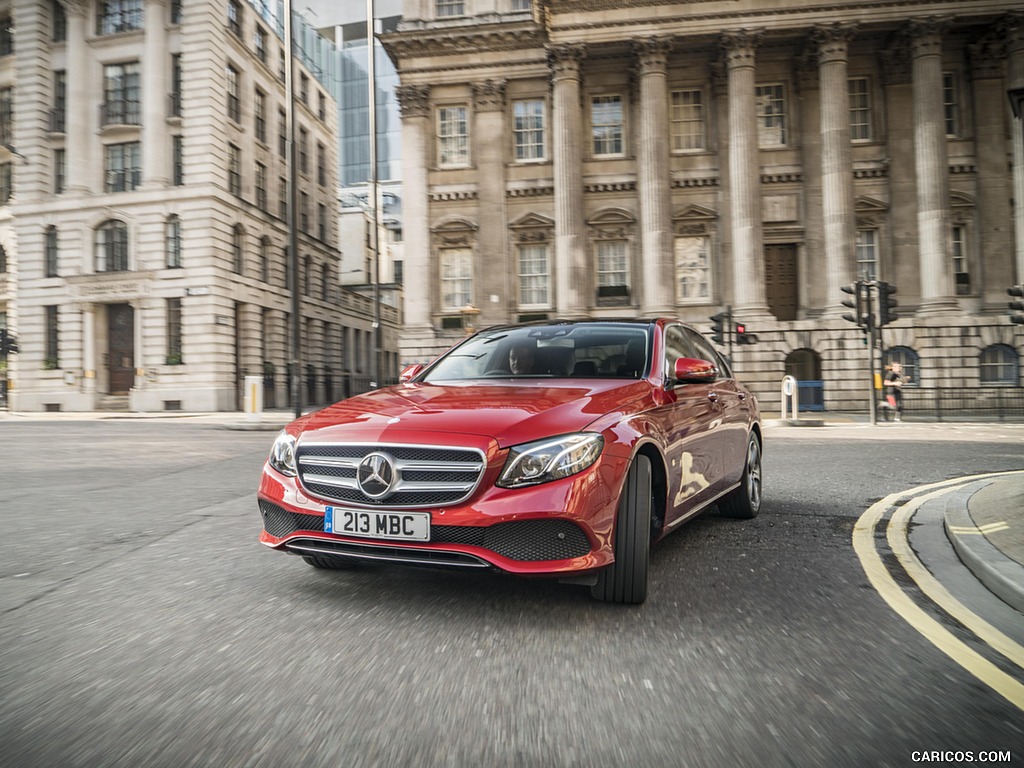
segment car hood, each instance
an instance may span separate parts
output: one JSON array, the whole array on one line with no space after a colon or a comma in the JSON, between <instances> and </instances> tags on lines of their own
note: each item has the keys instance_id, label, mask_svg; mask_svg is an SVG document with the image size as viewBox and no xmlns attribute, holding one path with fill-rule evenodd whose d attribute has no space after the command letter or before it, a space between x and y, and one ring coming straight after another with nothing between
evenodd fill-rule
<instances>
[{"instance_id":1,"label":"car hood","mask_svg":"<svg viewBox=\"0 0 1024 768\"><path fill-rule=\"evenodd\" d=\"M304 418L303 439L321 441L386 440L388 436L413 432L474 435L492 438L504 447L550 436L583 430L597 418L614 411L625 413L634 410L652 388L647 381L627 381L605 380L590 382L575 380L528 380L512 386L497 382L451 382L444 384L408 383L382 389L341 401Z\"/></svg>"}]
</instances>

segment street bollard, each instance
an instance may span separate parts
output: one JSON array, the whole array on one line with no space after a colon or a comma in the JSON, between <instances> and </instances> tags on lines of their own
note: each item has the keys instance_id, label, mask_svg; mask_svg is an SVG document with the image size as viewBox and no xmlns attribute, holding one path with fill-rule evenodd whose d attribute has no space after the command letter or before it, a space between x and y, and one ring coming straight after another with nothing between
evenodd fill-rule
<instances>
[{"instance_id":1,"label":"street bollard","mask_svg":"<svg viewBox=\"0 0 1024 768\"><path fill-rule=\"evenodd\" d=\"M795 377L787 375L782 379L781 388L782 401L781 410L781 416L782 420L787 420L787 408L792 411L792 419L799 419L798 387L798 383Z\"/></svg>"},{"instance_id":2,"label":"street bollard","mask_svg":"<svg viewBox=\"0 0 1024 768\"><path fill-rule=\"evenodd\" d=\"M263 409L263 376L247 376L244 377L244 409L247 421L260 421Z\"/></svg>"}]
</instances>

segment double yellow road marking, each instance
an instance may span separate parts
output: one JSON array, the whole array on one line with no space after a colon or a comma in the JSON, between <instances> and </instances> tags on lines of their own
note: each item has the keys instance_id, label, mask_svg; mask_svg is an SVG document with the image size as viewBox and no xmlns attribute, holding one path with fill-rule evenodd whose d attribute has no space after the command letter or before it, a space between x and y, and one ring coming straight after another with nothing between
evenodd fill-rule
<instances>
[{"instance_id":1,"label":"double yellow road marking","mask_svg":"<svg viewBox=\"0 0 1024 768\"><path fill-rule=\"evenodd\" d=\"M853 533L854 548L872 585L889 605L930 642L973 675L1019 708L1024 710L1024 685L970 648L917 605L900 587L888 571L875 545L875 534L878 523L889 510L896 508L886 528L887 543L904 569L928 598L1019 668L1024 670L1024 648L967 608L947 591L931 574L912 551L908 537L908 526L911 518L920 506L969 482L999 477L1008 473L990 473L916 487L903 492L891 494L873 505L859 518ZM897 508L897 501L905 498L911 499ZM982 531L972 528L967 531Z\"/></svg>"}]
</instances>

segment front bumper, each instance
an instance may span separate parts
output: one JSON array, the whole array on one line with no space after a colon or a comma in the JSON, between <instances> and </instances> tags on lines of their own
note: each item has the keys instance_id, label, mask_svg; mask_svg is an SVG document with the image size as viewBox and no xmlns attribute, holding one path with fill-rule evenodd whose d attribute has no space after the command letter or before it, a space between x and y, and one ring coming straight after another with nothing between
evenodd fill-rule
<instances>
[{"instance_id":1,"label":"front bumper","mask_svg":"<svg viewBox=\"0 0 1024 768\"><path fill-rule=\"evenodd\" d=\"M473 496L458 505L431 509L430 541L424 542L345 536L324 532L324 507L331 503L309 497L294 480L265 465L257 498L264 527L259 541L272 548L302 555L338 556L353 559L465 568L489 568L520 575L558 575L583 573L604 567L613 561L611 544L618 496L628 461L606 452L594 465L578 475L528 488L504 489L494 486L496 471L488 471Z\"/></svg>"}]
</instances>

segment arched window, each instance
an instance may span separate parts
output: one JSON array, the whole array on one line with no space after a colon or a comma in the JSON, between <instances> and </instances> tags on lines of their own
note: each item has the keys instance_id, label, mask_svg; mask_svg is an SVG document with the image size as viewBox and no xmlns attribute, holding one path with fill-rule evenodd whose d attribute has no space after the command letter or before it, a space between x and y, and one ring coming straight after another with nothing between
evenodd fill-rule
<instances>
[{"instance_id":1,"label":"arched window","mask_svg":"<svg viewBox=\"0 0 1024 768\"><path fill-rule=\"evenodd\" d=\"M110 272L127 271L129 267L128 229L126 224L119 220L107 220L96 229L95 256L95 272Z\"/></svg>"},{"instance_id":2,"label":"arched window","mask_svg":"<svg viewBox=\"0 0 1024 768\"><path fill-rule=\"evenodd\" d=\"M904 387L915 387L920 385L920 373L919 369L920 361L919 355L913 349L903 346L895 346L886 350L883 355L883 366L888 366L895 361L902 365L902 374L905 378Z\"/></svg>"},{"instance_id":3,"label":"arched window","mask_svg":"<svg viewBox=\"0 0 1024 768\"><path fill-rule=\"evenodd\" d=\"M58 231L56 225L51 225L46 228L44 245L45 277L56 277L58 274Z\"/></svg>"},{"instance_id":4,"label":"arched window","mask_svg":"<svg viewBox=\"0 0 1024 768\"><path fill-rule=\"evenodd\" d=\"M985 348L981 353L979 363L981 384L1008 386L1016 386L1019 381L1019 355L1013 347L1003 344L994 344Z\"/></svg>"},{"instance_id":5,"label":"arched window","mask_svg":"<svg viewBox=\"0 0 1024 768\"><path fill-rule=\"evenodd\" d=\"M166 266L169 268L182 268L181 238L181 223L180 218L175 214L171 214L166 221Z\"/></svg>"},{"instance_id":6,"label":"arched window","mask_svg":"<svg viewBox=\"0 0 1024 768\"><path fill-rule=\"evenodd\" d=\"M236 224L233 229L233 271L237 274L243 274L244 258L244 227L240 224Z\"/></svg>"},{"instance_id":7,"label":"arched window","mask_svg":"<svg viewBox=\"0 0 1024 768\"><path fill-rule=\"evenodd\" d=\"M259 256L260 278L265 283L269 283L270 261L270 238L265 236L260 239Z\"/></svg>"}]
</instances>

